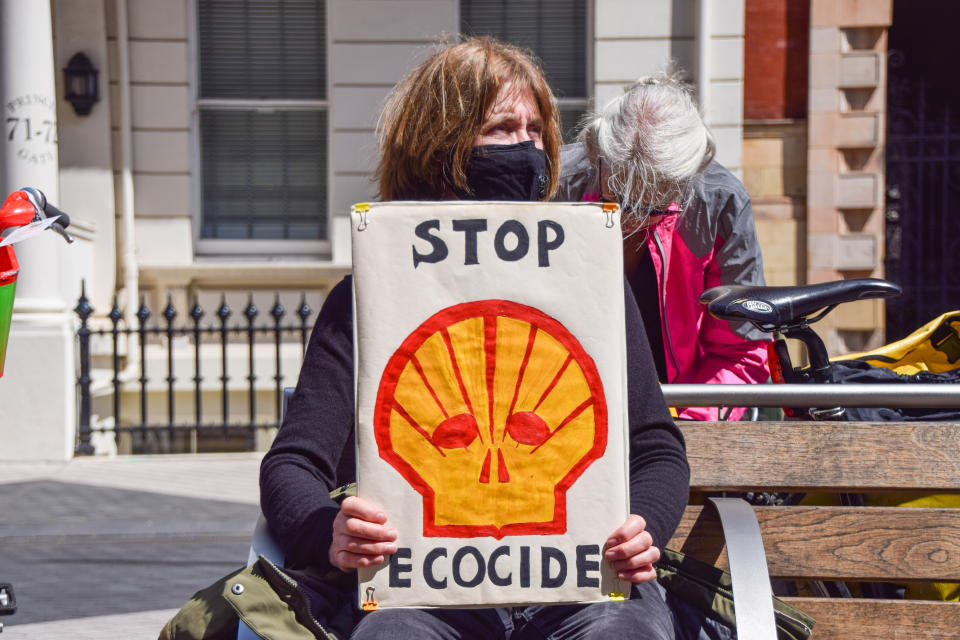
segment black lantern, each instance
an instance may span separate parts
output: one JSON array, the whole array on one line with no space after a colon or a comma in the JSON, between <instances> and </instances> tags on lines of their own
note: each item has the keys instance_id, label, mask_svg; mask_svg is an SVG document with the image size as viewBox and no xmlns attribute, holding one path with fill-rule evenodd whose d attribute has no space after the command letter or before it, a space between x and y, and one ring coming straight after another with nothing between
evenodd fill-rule
<instances>
[{"instance_id":1,"label":"black lantern","mask_svg":"<svg viewBox=\"0 0 960 640\"><path fill-rule=\"evenodd\" d=\"M86 55L78 51L69 61L64 69L65 79L65 98L73 107L76 114L84 116L89 114L94 104L99 101L98 76L98 71Z\"/></svg>"}]
</instances>

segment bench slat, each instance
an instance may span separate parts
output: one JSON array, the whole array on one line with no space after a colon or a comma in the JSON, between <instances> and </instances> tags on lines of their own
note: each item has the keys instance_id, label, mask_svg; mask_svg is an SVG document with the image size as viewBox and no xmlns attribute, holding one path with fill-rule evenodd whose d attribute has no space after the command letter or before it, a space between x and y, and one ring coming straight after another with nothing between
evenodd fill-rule
<instances>
[{"instance_id":1,"label":"bench slat","mask_svg":"<svg viewBox=\"0 0 960 640\"><path fill-rule=\"evenodd\" d=\"M691 487L696 490L716 491L764 488L781 491L809 491L817 488L821 491L960 491L960 425L948 423L760 422L679 422L686 439L692 472Z\"/></svg>"},{"instance_id":2,"label":"bench slat","mask_svg":"<svg viewBox=\"0 0 960 640\"><path fill-rule=\"evenodd\" d=\"M852 507L754 507L763 537L770 576L815 579L858 579L862 581L960 581L960 509ZM680 525L668 546L727 569L723 537L718 521L711 511L699 506L688 506Z\"/></svg>"},{"instance_id":3,"label":"bench slat","mask_svg":"<svg viewBox=\"0 0 960 640\"><path fill-rule=\"evenodd\" d=\"M955 640L960 634L960 607L956 603L889 600L858 600L823 598L783 598L788 602L813 617L816 622L811 640L847 640L851 638L892 638L938 640Z\"/></svg>"}]
</instances>

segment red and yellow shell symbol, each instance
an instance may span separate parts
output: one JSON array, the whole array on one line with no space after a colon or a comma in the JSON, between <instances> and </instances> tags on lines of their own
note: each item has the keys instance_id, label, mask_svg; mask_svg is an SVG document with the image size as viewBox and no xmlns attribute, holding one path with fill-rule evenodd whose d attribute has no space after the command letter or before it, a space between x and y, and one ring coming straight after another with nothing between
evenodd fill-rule
<instances>
[{"instance_id":1,"label":"red and yellow shell symbol","mask_svg":"<svg viewBox=\"0 0 960 640\"><path fill-rule=\"evenodd\" d=\"M436 313L410 334L389 360L379 386L374 415L374 431L380 454L423 496L425 536L469 537L564 533L566 529L566 492L590 464L604 454L607 438L607 409L601 380L592 359L563 325L537 309L509 301L485 300L456 305Z\"/></svg>"}]
</instances>

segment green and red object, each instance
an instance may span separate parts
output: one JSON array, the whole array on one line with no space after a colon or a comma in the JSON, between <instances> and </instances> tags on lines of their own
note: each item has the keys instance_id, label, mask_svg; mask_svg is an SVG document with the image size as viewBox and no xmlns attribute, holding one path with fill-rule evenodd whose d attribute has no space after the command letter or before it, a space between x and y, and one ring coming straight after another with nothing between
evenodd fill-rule
<instances>
[{"instance_id":1,"label":"green and red object","mask_svg":"<svg viewBox=\"0 0 960 640\"><path fill-rule=\"evenodd\" d=\"M2 377L6 351L9 334L17 276L19 271L19 266L12 246L0 247L0 377Z\"/></svg>"},{"instance_id":2,"label":"green and red object","mask_svg":"<svg viewBox=\"0 0 960 640\"><path fill-rule=\"evenodd\" d=\"M73 241L63 229L69 224L69 218L47 202L43 193L30 187L12 192L0 207L0 267L0 376L3 375L4 363L10 328L17 277L19 272L19 265L12 244L30 237L36 232L52 227L62 234L68 241Z\"/></svg>"}]
</instances>

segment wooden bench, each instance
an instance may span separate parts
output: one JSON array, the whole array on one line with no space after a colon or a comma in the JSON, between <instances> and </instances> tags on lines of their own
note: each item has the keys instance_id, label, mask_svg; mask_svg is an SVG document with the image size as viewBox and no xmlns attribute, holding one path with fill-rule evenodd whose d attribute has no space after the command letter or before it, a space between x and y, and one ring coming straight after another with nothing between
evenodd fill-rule
<instances>
[{"instance_id":1,"label":"wooden bench","mask_svg":"<svg viewBox=\"0 0 960 640\"><path fill-rule=\"evenodd\" d=\"M697 492L743 492L761 489L787 492L907 492L960 493L960 424L942 423L743 422L702 423L681 423L692 471L691 490ZM758 521L771 579L859 582L960 582L960 508L760 506L752 508ZM816 619L813 636L816 640L859 638L960 638L960 603L911 600L793 597L784 599ZM723 568L728 568L725 540L714 509L691 504L668 546Z\"/></svg>"}]
</instances>

